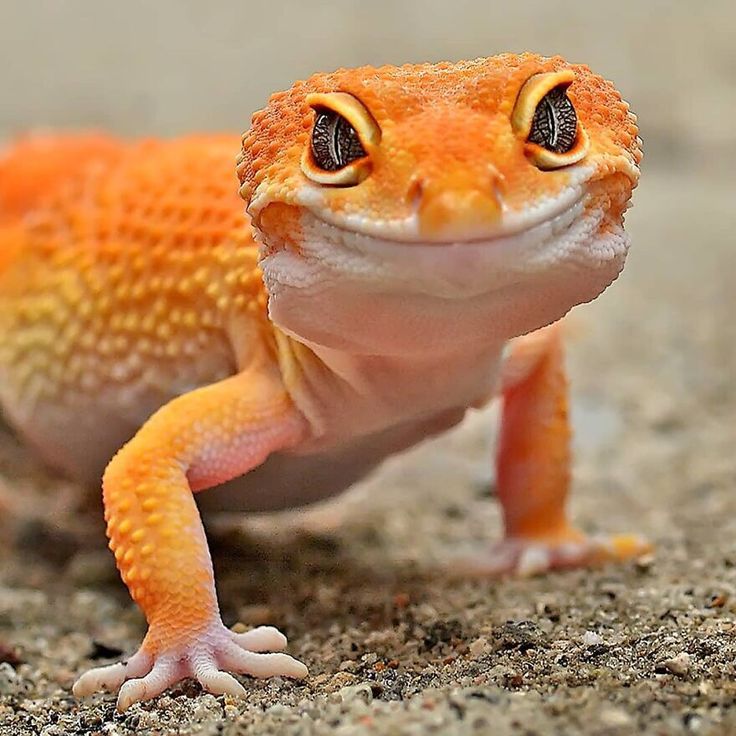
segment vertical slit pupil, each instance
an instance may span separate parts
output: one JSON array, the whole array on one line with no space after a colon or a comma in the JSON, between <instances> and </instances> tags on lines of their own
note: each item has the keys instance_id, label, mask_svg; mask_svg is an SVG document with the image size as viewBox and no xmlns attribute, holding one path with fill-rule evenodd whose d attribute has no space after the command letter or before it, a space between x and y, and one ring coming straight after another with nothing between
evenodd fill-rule
<instances>
[{"instance_id":1,"label":"vertical slit pupil","mask_svg":"<svg viewBox=\"0 0 736 736\"><path fill-rule=\"evenodd\" d=\"M316 115L312 135L311 145L313 158L318 167L326 171L336 171L357 159L367 155L354 128L345 118L332 110L324 108L316 110Z\"/></svg>"},{"instance_id":2,"label":"vertical slit pupil","mask_svg":"<svg viewBox=\"0 0 736 736\"><path fill-rule=\"evenodd\" d=\"M539 103L535 111L528 140L547 149L556 153L565 153L571 150L574 146L577 135L577 116L573 105L567 95L564 86L558 86L549 91Z\"/></svg>"}]
</instances>

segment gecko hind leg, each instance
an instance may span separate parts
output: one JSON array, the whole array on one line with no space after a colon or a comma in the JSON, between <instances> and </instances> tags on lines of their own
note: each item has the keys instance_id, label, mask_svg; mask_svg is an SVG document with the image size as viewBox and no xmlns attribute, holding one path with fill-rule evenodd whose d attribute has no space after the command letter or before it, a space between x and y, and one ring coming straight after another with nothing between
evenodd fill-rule
<instances>
[{"instance_id":1,"label":"gecko hind leg","mask_svg":"<svg viewBox=\"0 0 736 736\"><path fill-rule=\"evenodd\" d=\"M491 575L513 574L532 575L552 569L595 565L637 557L651 551L651 544L637 535L588 536L571 524L565 507L569 491L571 458L567 379L565 372L561 327L559 323L515 341L502 376L502 418L496 458L497 476L497 495L501 504L505 530L504 539L493 545L483 553L463 562L463 572Z\"/></svg>"}]
</instances>

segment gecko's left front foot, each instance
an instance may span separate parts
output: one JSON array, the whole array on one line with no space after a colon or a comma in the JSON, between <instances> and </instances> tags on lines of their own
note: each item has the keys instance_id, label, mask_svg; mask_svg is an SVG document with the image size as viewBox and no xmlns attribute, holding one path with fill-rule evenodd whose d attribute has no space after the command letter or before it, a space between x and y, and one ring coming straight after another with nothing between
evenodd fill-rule
<instances>
[{"instance_id":1,"label":"gecko's left front foot","mask_svg":"<svg viewBox=\"0 0 736 736\"><path fill-rule=\"evenodd\" d=\"M508 537L492 546L486 551L461 560L457 565L460 573L493 576L511 575L530 576L556 569L567 569L577 567L602 565L608 562L619 562L640 557L652 551L652 546L644 538L634 535L587 536L573 527L561 533L542 537Z\"/></svg>"},{"instance_id":2,"label":"gecko's left front foot","mask_svg":"<svg viewBox=\"0 0 736 736\"><path fill-rule=\"evenodd\" d=\"M287 638L272 626L262 626L242 634L236 634L219 622L207 631L176 646L154 653L145 641L136 654L126 662L95 668L82 675L75 684L73 690L75 696L82 697L102 690L115 691L119 689L117 709L122 712L135 703L151 699L184 678L193 677L209 692L217 695L226 694L245 698L246 690L227 670L260 678L282 676L300 679L308 674L306 666L288 655L281 653L262 653L285 649Z\"/></svg>"}]
</instances>

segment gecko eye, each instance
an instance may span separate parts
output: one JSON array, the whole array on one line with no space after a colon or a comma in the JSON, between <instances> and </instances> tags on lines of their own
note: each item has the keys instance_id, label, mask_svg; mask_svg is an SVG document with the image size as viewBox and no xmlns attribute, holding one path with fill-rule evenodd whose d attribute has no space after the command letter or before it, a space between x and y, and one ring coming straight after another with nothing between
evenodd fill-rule
<instances>
[{"instance_id":1,"label":"gecko eye","mask_svg":"<svg viewBox=\"0 0 736 736\"><path fill-rule=\"evenodd\" d=\"M525 141L525 153L536 166L544 170L553 169L579 162L587 154L589 143L588 138L580 124L573 103L567 93L567 89L574 80L574 74L571 69L559 72L533 75L521 88L511 119L513 131Z\"/></svg>"},{"instance_id":2,"label":"gecko eye","mask_svg":"<svg viewBox=\"0 0 736 736\"><path fill-rule=\"evenodd\" d=\"M311 180L321 184L337 186L351 186L359 183L370 173L371 165L370 155L380 141L380 130L376 122L362 103L357 98L347 93L338 92L323 94L309 94L305 100L314 112L314 118L309 145L302 156L301 164L303 173Z\"/></svg>"},{"instance_id":3,"label":"gecko eye","mask_svg":"<svg viewBox=\"0 0 736 736\"><path fill-rule=\"evenodd\" d=\"M315 110L316 115L311 138L311 151L314 162L320 168L326 171L335 171L366 155L357 133L348 121L333 110L323 108Z\"/></svg>"},{"instance_id":4,"label":"gecko eye","mask_svg":"<svg viewBox=\"0 0 736 736\"><path fill-rule=\"evenodd\" d=\"M573 105L566 93L565 87L560 85L547 92L537 105L532 121L528 138L529 142L537 144L555 153L567 153L573 148L577 134L577 116Z\"/></svg>"}]
</instances>

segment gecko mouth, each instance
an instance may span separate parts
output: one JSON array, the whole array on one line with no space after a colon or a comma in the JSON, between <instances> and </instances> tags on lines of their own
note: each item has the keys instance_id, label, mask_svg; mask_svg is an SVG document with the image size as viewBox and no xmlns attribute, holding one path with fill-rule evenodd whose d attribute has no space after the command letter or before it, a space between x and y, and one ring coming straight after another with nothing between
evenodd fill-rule
<instances>
[{"instance_id":1,"label":"gecko mouth","mask_svg":"<svg viewBox=\"0 0 736 736\"><path fill-rule=\"evenodd\" d=\"M479 256L491 248L495 251L511 250L542 244L563 235L583 214L585 207L585 198L581 192L563 210L557 210L552 216L542 219L538 218L522 223L519 217L518 222L499 228L495 233L484 235L472 232L468 237L449 240L431 240L421 236L397 238L390 232L383 234L371 234L330 222L312 213L314 220L340 238L345 247L368 256L393 257L403 252L409 257L416 261L418 248L427 251L436 251L439 258L447 257L448 252L459 257L462 250L471 256L475 251Z\"/></svg>"},{"instance_id":2,"label":"gecko mouth","mask_svg":"<svg viewBox=\"0 0 736 736\"><path fill-rule=\"evenodd\" d=\"M552 200L541 201L533 207L522 211L505 210L499 224L487 226L478 226L468 230L467 235L459 238L433 237L420 232L418 217L414 215L401 220L386 220L365 217L359 214L343 214L335 215L329 210L311 202L302 203L304 210L326 226L333 227L367 243L385 243L391 247L403 245L414 248L418 245L445 247L476 244L485 245L492 243L502 244L522 235L549 227L555 228L566 227L579 212L579 207L585 195L585 188L579 185L568 187L564 193Z\"/></svg>"}]
</instances>

